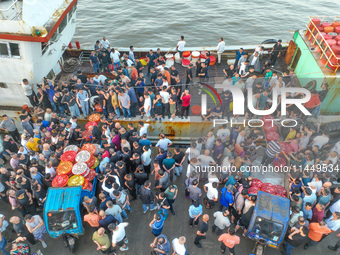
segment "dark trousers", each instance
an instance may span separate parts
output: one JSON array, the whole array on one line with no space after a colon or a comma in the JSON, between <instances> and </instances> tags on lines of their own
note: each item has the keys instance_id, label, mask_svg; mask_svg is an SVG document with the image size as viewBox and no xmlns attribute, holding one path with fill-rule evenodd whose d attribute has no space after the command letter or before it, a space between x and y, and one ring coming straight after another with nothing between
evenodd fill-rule
<instances>
[{"instance_id":1,"label":"dark trousers","mask_svg":"<svg viewBox=\"0 0 340 255\"><path fill-rule=\"evenodd\" d=\"M275 65L277 58L278 54L273 53L271 57L271 64L274 65Z\"/></svg>"},{"instance_id":2,"label":"dark trousers","mask_svg":"<svg viewBox=\"0 0 340 255\"><path fill-rule=\"evenodd\" d=\"M167 115L169 119L171 117L170 112L170 104L168 103L164 103L163 106L163 116L165 117Z\"/></svg>"},{"instance_id":3,"label":"dark trousers","mask_svg":"<svg viewBox=\"0 0 340 255\"><path fill-rule=\"evenodd\" d=\"M20 135L17 129L14 131L9 131L9 133L12 137L14 140L15 141L18 143L20 143L21 139Z\"/></svg>"},{"instance_id":4,"label":"dark trousers","mask_svg":"<svg viewBox=\"0 0 340 255\"><path fill-rule=\"evenodd\" d=\"M199 218L197 218L196 222L194 219L196 218L190 218L189 223L190 227L191 226L195 225L193 224L198 225L199 223Z\"/></svg>"},{"instance_id":5,"label":"dark trousers","mask_svg":"<svg viewBox=\"0 0 340 255\"><path fill-rule=\"evenodd\" d=\"M188 117L189 113L189 111L190 105L185 107L182 105L180 116L183 117L185 111L185 116Z\"/></svg>"},{"instance_id":6,"label":"dark trousers","mask_svg":"<svg viewBox=\"0 0 340 255\"><path fill-rule=\"evenodd\" d=\"M175 200L173 199L167 199L168 202L170 207L170 210L173 214L173 211L174 213L173 204Z\"/></svg>"},{"instance_id":7,"label":"dark trousers","mask_svg":"<svg viewBox=\"0 0 340 255\"><path fill-rule=\"evenodd\" d=\"M136 111L137 103L131 103L130 109L131 113L131 117L136 117Z\"/></svg>"},{"instance_id":8,"label":"dark trousers","mask_svg":"<svg viewBox=\"0 0 340 255\"><path fill-rule=\"evenodd\" d=\"M37 242L34 237L33 234L30 233L28 234L25 236L24 236L30 244L35 245Z\"/></svg>"},{"instance_id":9,"label":"dark trousers","mask_svg":"<svg viewBox=\"0 0 340 255\"><path fill-rule=\"evenodd\" d=\"M206 236L199 236L197 235L194 241L194 244L200 244L200 240L205 239L206 239Z\"/></svg>"},{"instance_id":10,"label":"dark trousers","mask_svg":"<svg viewBox=\"0 0 340 255\"><path fill-rule=\"evenodd\" d=\"M227 117L228 122L230 119L230 105L228 104L229 105L224 105L223 108L223 113L222 117L225 118L223 117Z\"/></svg>"},{"instance_id":11,"label":"dark trousers","mask_svg":"<svg viewBox=\"0 0 340 255\"><path fill-rule=\"evenodd\" d=\"M222 234L222 230L214 224L213 224L212 228L212 232L215 232L217 228L217 234L220 235Z\"/></svg>"},{"instance_id":12,"label":"dark trousers","mask_svg":"<svg viewBox=\"0 0 340 255\"><path fill-rule=\"evenodd\" d=\"M144 167L144 171L149 175L150 175L151 169L151 162L149 165L145 166Z\"/></svg>"},{"instance_id":13,"label":"dark trousers","mask_svg":"<svg viewBox=\"0 0 340 255\"><path fill-rule=\"evenodd\" d=\"M38 100L36 95L34 91L33 91L31 95L29 96L27 96L30 102L33 107L38 105Z\"/></svg>"},{"instance_id":14,"label":"dark trousers","mask_svg":"<svg viewBox=\"0 0 340 255\"><path fill-rule=\"evenodd\" d=\"M150 73L150 69L155 66L152 64L151 65L149 61L148 66L148 75Z\"/></svg>"},{"instance_id":15,"label":"dark trousers","mask_svg":"<svg viewBox=\"0 0 340 255\"><path fill-rule=\"evenodd\" d=\"M273 159L275 159L270 157L266 154L266 152L262 160L261 165L268 165L272 163L273 163Z\"/></svg>"},{"instance_id":16,"label":"dark trousers","mask_svg":"<svg viewBox=\"0 0 340 255\"><path fill-rule=\"evenodd\" d=\"M192 80L188 77L187 76L185 84L188 85L191 81Z\"/></svg>"},{"instance_id":17,"label":"dark trousers","mask_svg":"<svg viewBox=\"0 0 340 255\"><path fill-rule=\"evenodd\" d=\"M132 197L132 200L136 200L137 199L136 190L134 187L132 190L129 189L130 196Z\"/></svg>"}]
</instances>

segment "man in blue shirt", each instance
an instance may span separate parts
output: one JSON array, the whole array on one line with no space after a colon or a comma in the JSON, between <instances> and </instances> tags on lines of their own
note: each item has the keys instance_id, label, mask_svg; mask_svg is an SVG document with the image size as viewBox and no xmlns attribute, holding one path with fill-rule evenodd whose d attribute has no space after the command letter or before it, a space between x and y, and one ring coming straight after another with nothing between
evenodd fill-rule
<instances>
[{"instance_id":1,"label":"man in blue shirt","mask_svg":"<svg viewBox=\"0 0 340 255\"><path fill-rule=\"evenodd\" d=\"M234 201L232 193L233 187L232 185L228 185L227 187L222 188L221 193L220 205L219 206L219 211L223 211L221 210L226 209L233 204Z\"/></svg>"},{"instance_id":2,"label":"man in blue shirt","mask_svg":"<svg viewBox=\"0 0 340 255\"><path fill-rule=\"evenodd\" d=\"M166 236L162 234L159 235L159 236L155 238L153 243L149 245L154 249L155 254L159 255L164 254L168 254L170 251L170 244Z\"/></svg>"},{"instance_id":3,"label":"man in blue shirt","mask_svg":"<svg viewBox=\"0 0 340 255\"><path fill-rule=\"evenodd\" d=\"M147 55L148 61L149 59L148 68L148 73L146 74L150 75L150 68L154 66L155 63L154 62L155 59L156 61L157 57L153 52L151 49Z\"/></svg>"},{"instance_id":4,"label":"man in blue shirt","mask_svg":"<svg viewBox=\"0 0 340 255\"><path fill-rule=\"evenodd\" d=\"M158 214L155 214L153 219L150 223L149 225L152 229L152 233L156 236L160 235L164 226L164 218L162 214L156 213Z\"/></svg>"},{"instance_id":5,"label":"man in blue shirt","mask_svg":"<svg viewBox=\"0 0 340 255\"><path fill-rule=\"evenodd\" d=\"M59 109L58 108L56 104L53 99L53 98L55 94L53 83L53 81L49 80L46 81L49 82L45 84L44 89L45 87L45 92L48 94L50 102L51 102L54 112L58 112Z\"/></svg>"},{"instance_id":6,"label":"man in blue shirt","mask_svg":"<svg viewBox=\"0 0 340 255\"><path fill-rule=\"evenodd\" d=\"M97 55L94 51L91 51L91 53L89 57L91 66L94 68L94 72L97 73L99 73L99 63L100 65L99 59Z\"/></svg>"},{"instance_id":7,"label":"man in blue shirt","mask_svg":"<svg viewBox=\"0 0 340 255\"><path fill-rule=\"evenodd\" d=\"M210 52L206 53L206 57L207 57L205 61L206 69L206 78L209 78L208 72L210 64L210 60L211 62L209 55L210 57L210 53L208 53Z\"/></svg>"},{"instance_id":8,"label":"man in blue shirt","mask_svg":"<svg viewBox=\"0 0 340 255\"><path fill-rule=\"evenodd\" d=\"M147 134L143 134L142 139L139 140L139 143L142 147L147 146L151 147L151 142L148 138L147 140Z\"/></svg>"},{"instance_id":9,"label":"man in blue shirt","mask_svg":"<svg viewBox=\"0 0 340 255\"><path fill-rule=\"evenodd\" d=\"M131 117L136 117L136 107L138 102L137 97L135 91L135 90L130 82L127 86L128 91L127 93L130 98L130 100L131 106L130 104Z\"/></svg>"}]
</instances>

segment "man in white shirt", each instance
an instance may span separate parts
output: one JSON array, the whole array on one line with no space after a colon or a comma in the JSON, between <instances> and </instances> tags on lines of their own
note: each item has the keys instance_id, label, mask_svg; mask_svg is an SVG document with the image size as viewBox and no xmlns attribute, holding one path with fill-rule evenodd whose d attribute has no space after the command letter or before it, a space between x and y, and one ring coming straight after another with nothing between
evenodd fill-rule
<instances>
[{"instance_id":1,"label":"man in white shirt","mask_svg":"<svg viewBox=\"0 0 340 255\"><path fill-rule=\"evenodd\" d=\"M104 36L101 42L100 47L101 47L107 50L110 46L110 44L108 40L107 40L105 36Z\"/></svg>"},{"instance_id":2,"label":"man in white shirt","mask_svg":"<svg viewBox=\"0 0 340 255\"><path fill-rule=\"evenodd\" d=\"M313 140L312 144L313 148L314 146L318 146L319 149L321 149L327 142L328 144L329 138L328 136L324 131L323 134L315 137Z\"/></svg>"},{"instance_id":3,"label":"man in white shirt","mask_svg":"<svg viewBox=\"0 0 340 255\"><path fill-rule=\"evenodd\" d=\"M130 223L124 222L117 225L116 225L113 223L109 224L108 227L109 230L112 231L112 247L120 246L120 251L124 251L128 250L128 245L127 247L128 240L126 236L125 229L129 224Z\"/></svg>"},{"instance_id":4,"label":"man in white shirt","mask_svg":"<svg viewBox=\"0 0 340 255\"><path fill-rule=\"evenodd\" d=\"M149 124L144 124L141 120L139 123L140 128L139 133L140 137L142 138L143 135L148 133L147 132L147 131Z\"/></svg>"},{"instance_id":5,"label":"man in white shirt","mask_svg":"<svg viewBox=\"0 0 340 255\"><path fill-rule=\"evenodd\" d=\"M186 43L184 40L184 36L181 36L181 38L179 42L178 41L176 48L177 46L177 49L180 55L181 60L182 59L183 51L184 51L184 47Z\"/></svg>"},{"instance_id":6,"label":"man in white shirt","mask_svg":"<svg viewBox=\"0 0 340 255\"><path fill-rule=\"evenodd\" d=\"M230 130L228 129L226 124L223 124L219 130L218 129L216 136L217 134L217 137L221 139L224 144L230 136Z\"/></svg>"},{"instance_id":7,"label":"man in white shirt","mask_svg":"<svg viewBox=\"0 0 340 255\"><path fill-rule=\"evenodd\" d=\"M218 65L220 65L221 61L221 58L222 54L225 50L225 41L224 43L222 36L219 40L219 42L217 48L218 61Z\"/></svg>"},{"instance_id":8,"label":"man in white shirt","mask_svg":"<svg viewBox=\"0 0 340 255\"><path fill-rule=\"evenodd\" d=\"M168 146L172 145L171 139L170 141L168 138L167 139L163 133L161 134L160 135L160 139L155 146L156 147L164 149L164 151L167 151L168 147Z\"/></svg>"},{"instance_id":9,"label":"man in white shirt","mask_svg":"<svg viewBox=\"0 0 340 255\"><path fill-rule=\"evenodd\" d=\"M212 227L212 231L215 232L217 228L217 233L218 235L222 234L222 233L224 229L229 227L230 225L230 221L228 217L229 213L228 209L226 209L222 211L218 211L213 214L213 215L215 218L214 223Z\"/></svg>"},{"instance_id":10,"label":"man in white shirt","mask_svg":"<svg viewBox=\"0 0 340 255\"><path fill-rule=\"evenodd\" d=\"M132 46L130 46L130 49L128 58L134 63L135 62L134 53L134 47Z\"/></svg>"},{"instance_id":11,"label":"man in white shirt","mask_svg":"<svg viewBox=\"0 0 340 255\"><path fill-rule=\"evenodd\" d=\"M111 50L110 57L112 62L114 66L114 69L117 73L117 67L120 67L121 66L120 61L120 55L119 51L114 49L113 47Z\"/></svg>"},{"instance_id":12,"label":"man in white shirt","mask_svg":"<svg viewBox=\"0 0 340 255\"><path fill-rule=\"evenodd\" d=\"M144 113L145 113L147 118L146 122L148 122L152 119L150 119L151 117L150 113L151 109L151 101L150 97L148 93L145 93L144 96L145 100L144 98Z\"/></svg>"},{"instance_id":13,"label":"man in white shirt","mask_svg":"<svg viewBox=\"0 0 340 255\"><path fill-rule=\"evenodd\" d=\"M214 183L208 183L204 185L204 191L207 193L206 208L210 208L209 209L214 207L215 203L216 202L218 201L218 197L217 182L212 182Z\"/></svg>"},{"instance_id":14,"label":"man in white shirt","mask_svg":"<svg viewBox=\"0 0 340 255\"><path fill-rule=\"evenodd\" d=\"M163 107L164 119L166 115L167 117L168 115L169 120L171 116L170 113L170 106L169 101L170 95L167 91L167 86L163 86L162 89L161 93L160 91L160 95L162 98Z\"/></svg>"},{"instance_id":15,"label":"man in white shirt","mask_svg":"<svg viewBox=\"0 0 340 255\"><path fill-rule=\"evenodd\" d=\"M189 161L193 158L197 158L200 154L200 153L196 148L197 144L194 142L190 145L192 146L188 148L185 153L188 154L188 161L191 162Z\"/></svg>"},{"instance_id":16,"label":"man in white shirt","mask_svg":"<svg viewBox=\"0 0 340 255\"><path fill-rule=\"evenodd\" d=\"M185 255L186 253L186 249L184 243L185 245L186 239L184 236L181 236L181 237L173 239L172 243L173 249L176 255Z\"/></svg>"}]
</instances>

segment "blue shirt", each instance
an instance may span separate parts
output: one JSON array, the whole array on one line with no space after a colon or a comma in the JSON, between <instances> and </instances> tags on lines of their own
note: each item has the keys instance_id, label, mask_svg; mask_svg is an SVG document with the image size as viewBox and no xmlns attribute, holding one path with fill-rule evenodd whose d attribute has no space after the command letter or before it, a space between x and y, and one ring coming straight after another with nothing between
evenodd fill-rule
<instances>
[{"instance_id":1,"label":"blue shirt","mask_svg":"<svg viewBox=\"0 0 340 255\"><path fill-rule=\"evenodd\" d=\"M164 226L164 218L162 214L160 214L161 218L158 222L157 219L154 223L154 224L151 225L152 228L152 232L156 235L162 234L161 233Z\"/></svg>"},{"instance_id":2,"label":"blue shirt","mask_svg":"<svg viewBox=\"0 0 340 255\"><path fill-rule=\"evenodd\" d=\"M144 81L142 81L138 84L136 84L137 88L137 91L140 93L144 93L145 85Z\"/></svg>"},{"instance_id":3,"label":"blue shirt","mask_svg":"<svg viewBox=\"0 0 340 255\"><path fill-rule=\"evenodd\" d=\"M49 81L49 83L50 89L46 89L46 93L47 93L51 102L54 102L53 99L55 93L54 88L54 86L53 86L51 81Z\"/></svg>"},{"instance_id":4,"label":"blue shirt","mask_svg":"<svg viewBox=\"0 0 340 255\"><path fill-rule=\"evenodd\" d=\"M147 56L149 59L149 65L152 66L154 65L154 60L158 58L157 57L154 53L152 56L149 52L147 55Z\"/></svg>"},{"instance_id":5,"label":"blue shirt","mask_svg":"<svg viewBox=\"0 0 340 255\"><path fill-rule=\"evenodd\" d=\"M238 50L236 54L238 54L236 56L236 60L239 60L245 53L244 54L244 50L241 54Z\"/></svg>"},{"instance_id":6,"label":"blue shirt","mask_svg":"<svg viewBox=\"0 0 340 255\"><path fill-rule=\"evenodd\" d=\"M305 219L311 219L313 214L312 211L312 210L307 211L305 208L305 206L303 206L302 211L303 211L303 215Z\"/></svg>"},{"instance_id":7,"label":"blue shirt","mask_svg":"<svg viewBox=\"0 0 340 255\"><path fill-rule=\"evenodd\" d=\"M223 187L221 191L222 193L220 201L221 205L226 206L224 207L229 207L229 204L233 204L234 201L232 193L228 192L226 187Z\"/></svg>"},{"instance_id":8,"label":"blue shirt","mask_svg":"<svg viewBox=\"0 0 340 255\"><path fill-rule=\"evenodd\" d=\"M143 147L146 145L151 146L151 141L147 139L140 139L139 142L139 144Z\"/></svg>"},{"instance_id":9,"label":"blue shirt","mask_svg":"<svg viewBox=\"0 0 340 255\"><path fill-rule=\"evenodd\" d=\"M131 103L136 103L138 102L135 92L134 88L131 87L128 91L128 93L127 93L130 98Z\"/></svg>"},{"instance_id":10,"label":"blue shirt","mask_svg":"<svg viewBox=\"0 0 340 255\"><path fill-rule=\"evenodd\" d=\"M189 208L189 214L190 218L194 218L195 217L194 215L202 214L203 210L202 212L202 205L200 205L197 207L196 207L193 205L192 204Z\"/></svg>"},{"instance_id":11,"label":"blue shirt","mask_svg":"<svg viewBox=\"0 0 340 255\"><path fill-rule=\"evenodd\" d=\"M162 234L161 234L157 237L159 238L161 237L165 239L166 241L165 243L161 245L157 243L157 249L158 249L165 252L165 253L169 253L170 251L170 244L166 236Z\"/></svg>"},{"instance_id":12,"label":"blue shirt","mask_svg":"<svg viewBox=\"0 0 340 255\"><path fill-rule=\"evenodd\" d=\"M96 53L94 56L90 55L89 57L92 62L92 64L94 64L98 63L98 58Z\"/></svg>"}]
</instances>

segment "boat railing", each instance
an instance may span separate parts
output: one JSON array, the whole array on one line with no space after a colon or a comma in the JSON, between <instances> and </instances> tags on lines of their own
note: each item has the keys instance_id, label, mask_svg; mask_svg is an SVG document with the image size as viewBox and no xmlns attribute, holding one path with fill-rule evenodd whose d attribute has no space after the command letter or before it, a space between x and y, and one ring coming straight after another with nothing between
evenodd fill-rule
<instances>
[{"instance_id":1,"label":"boat railing","mask_svg":"<svg viewBox=\"0 0 340 255\"><path fill-rule=\"evenodd\" d=\"M21 18L22 10L18 5L19 0L11 0L13 1L11 5L6 8L4 8L0 9L0 18L3 20L14 20L18 18L22 19Z\"/></svg>"},{"instance_id":2,"label":"boat railing","mask_svg":"<svg viewBox=\"0 0 340 255\"><path fill-rule=\"evenodd\" d=\"M305 25L307 29L306 30L305 35L311 43L313 45L317 45L321 52L319 59L319 60L323 59L323 67L326 68L327 66L331 66L334 71L333 75L334 74L339 70L340 66L340 57L335 54L333 50L325 39L322 35L320 31L317 27L312 20L314 18L319 18L321 17L316 17L312 16L313 17L309 17L309 24ZM329 16L323 16L321 20L322 23L325 19L331 17ZM333 22L338 20L338 17L333 16L334 20Z\"/></svg>"}]
</instances>

